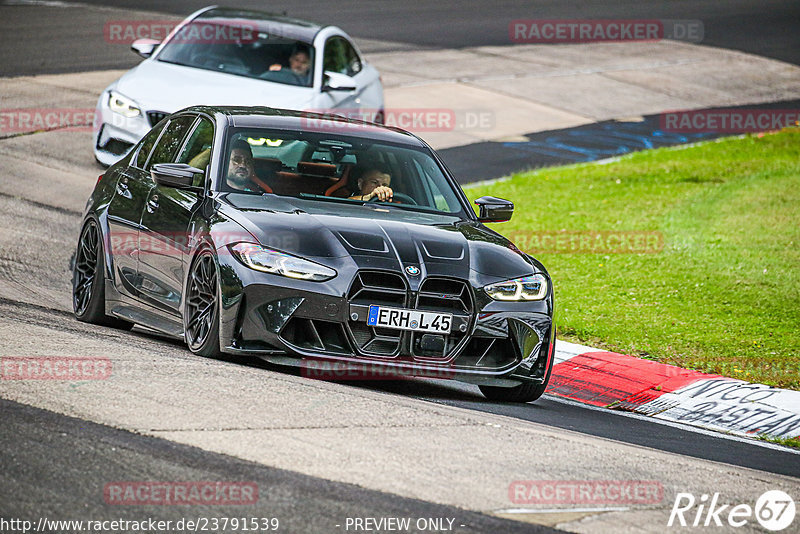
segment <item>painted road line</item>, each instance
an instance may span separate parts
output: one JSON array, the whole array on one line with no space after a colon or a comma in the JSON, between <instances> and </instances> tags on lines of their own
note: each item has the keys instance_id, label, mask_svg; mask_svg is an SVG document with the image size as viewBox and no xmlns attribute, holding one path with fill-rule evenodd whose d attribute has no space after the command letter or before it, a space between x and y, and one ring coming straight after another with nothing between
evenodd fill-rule
<instances>
[{"instance_id":1,"label":"painted road line","mask_svg":"<svg viewBox=\"0 0 800 534\"><path fill-rule=\"evenodd\" d=\"M547 393L594 406L633 412L651 417L747 437L767 436L785 438L800 437L800 392L772 387L686 369L581 345L558 341L556 346L555 361Z\"/></svg>"},{"instance_id":2,"label":"painted road line","mask_svg":"<svg viewBox=\"0 0 800 534\"><path fill-rule=\"evenodd\" d=\"M556 508L544 509L522 508L502 509L493 511L494 514L550 514L555 513L559 514L568 513L597 513L617 511L626 511L631 508L619 507L600 507L598 508Z\"/></svg>"},{"instance_id":3,"label":"painted road line","mask_svg":"<svg viewBox=\"0 0 800 534\"><path fill-rule=\"evenodd\" d=\"M619 417L626 417L651 422L673 428L706 436L715 437L736 442L745 443L751 446L780 451L800 456L800 449L790 448L768 441L758 440L754 440L752 436L745 437L717 430L712 430L695 426L689 424L665 419L661 419L635 412L625 412L617 410L610 410L604 407L597 407L567 398L554 395L546 394L546 397L551 401L568 405L578 406L584 409L590 410L594 410L615 415Z\"/></svg>"},{"instance_id":4,"label":"painted road line","mask_svg":"<svg viewBox=\"0 0 800 534\"><path fill-rule=\"evenodd\" d=\"M674 392L669 392L632 410L658 418L671 420L729 432L741 435L765 435L784 438L800 437L800 392L782 389L726 378L709 378L696 381Z\"/></svg>"},{"instance_id":5,"label":"painted road line","mask_svg":"<svg viewBox=\"0 0 800 534\"><path fill-rule=\"evenodd\" d=\"M551 382L552 393L579 400L597 406L606 406L619 402L619 409L632 409L656 399L666 392L671 392L709 376L705 374L617 353L594 350L573 356L569 359L555 365Z\"/></svg>"}]
</instances>

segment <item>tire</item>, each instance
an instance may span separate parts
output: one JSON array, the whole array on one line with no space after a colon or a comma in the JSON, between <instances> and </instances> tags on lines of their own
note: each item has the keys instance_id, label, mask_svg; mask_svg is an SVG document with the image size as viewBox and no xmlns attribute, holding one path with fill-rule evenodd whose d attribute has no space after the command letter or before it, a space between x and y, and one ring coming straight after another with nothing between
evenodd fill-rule
<instances>
[{"instance_id":1,"label":"tire","mask_svg":"<svg viewBox=\"0 0 800 534\"><path fill-rule=\"evenodd\" d=\"M201 356L217 358L221 355L219 332L219 294L218 271L214 257L211 251L203 250L192 261L186 288L183 317L185 341L192 352Z\"/></svg>"},{"instance_id":2,"label":"tire","mask_svg":"<svg viewBox=\"0 0 800 534\"><path fill-rule=\"evenodd\" d=\"M508 388L493 386L479 386L480 391L488 400L499 402L522 403L527 403L539 399L546 389L552 372L553 362L551 362L542 384L524 383L514 387Z\"/></svg>"},{"instance_id":3,"label":"tire","mask_svg":"<svg viewBox=\"0 0 800 534\"><path fill-rule=\"evenodd\" d=\"M72 295L74 316L80 321L88 323L124 329L132 329L133 323L105 315L105 277L104 252L101 236L101 232L95 220L91 219L85 225L80 236L73 268L73 288Z\"/></svg>"}]
</instances>

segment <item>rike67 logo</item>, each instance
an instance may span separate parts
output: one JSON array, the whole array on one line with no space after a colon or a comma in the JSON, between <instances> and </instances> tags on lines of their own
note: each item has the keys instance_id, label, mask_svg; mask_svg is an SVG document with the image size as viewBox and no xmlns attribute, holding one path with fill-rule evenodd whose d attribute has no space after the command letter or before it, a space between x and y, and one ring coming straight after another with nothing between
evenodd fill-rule
<instances>
[{"instance_id":1,"label":"rike67 logo","mask_svg":"<svg viewBox=\"0 0 800 534\"><path fill-rule=\"evenodd\" d=\"M667 525L685 527L732 527L736 528L744 526L754 519L765 529L776 532L781 531L793 524L796 513L796 508L793 499L786 492L779 490L770 490L762 494L756 501L754 506L745 503L734 505L720 503L720 493L715 493L710 496L704 493L698 500L692 493L677 493Z\"/></svg>"}]
</instances>

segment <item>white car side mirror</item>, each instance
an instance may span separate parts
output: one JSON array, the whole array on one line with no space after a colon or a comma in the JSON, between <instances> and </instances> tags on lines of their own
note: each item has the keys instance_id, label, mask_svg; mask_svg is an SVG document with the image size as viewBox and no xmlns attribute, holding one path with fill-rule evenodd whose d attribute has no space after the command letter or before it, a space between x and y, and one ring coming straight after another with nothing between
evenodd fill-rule
<instances>
[{"instance_id":1,"label":"white car side mirror","mask_svg":"<svg viewBox=\"0 0 800 534\"><path fill-rule=\"evenodd\" d=\"M149 39L138 39L131 44L131 50L132 50L145 59L150 57L155 50L160 44L160 41Z\"/></svg>"},{"instance_id":2,"label":"white car side mirror","mask_svg":"<svg viewBox=\"0 0 800 534\"><path fill-rule=\"evenodd\" d=\"M352 78L344 74L331 71L325 71L323 81L322 92L337 91L355 91L356 87Z\"/></svg>"}]
</instances>

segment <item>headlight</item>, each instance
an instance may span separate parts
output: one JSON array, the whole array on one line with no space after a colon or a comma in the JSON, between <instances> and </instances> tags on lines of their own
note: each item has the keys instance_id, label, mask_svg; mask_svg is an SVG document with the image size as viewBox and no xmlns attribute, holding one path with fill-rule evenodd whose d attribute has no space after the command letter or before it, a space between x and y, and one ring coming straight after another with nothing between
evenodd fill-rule
<instances>
[{"instance_id":1,"label":"headlight","mask_svg":"<svg viewBox=\"0 0 800 534\"><path fill-rule=\"evenodd\" d=\"M336 271L317 263L251 243L238 243L229 247L234 256L245 265L255 270L297 279L316 281L326 281L337 275Z\"/></svg>"},{"instance_id":2,"label":"headlight","mask_svg":"<svg viewBox=\"0 0 800 534\"><path fill-rule=\"evenodd\" d=\"M114 91L110 91L109 96L108 104L111 111L118 113L128 118L132 118L140 115L141 111L134 101Z\"/></svg>"},{"instance_id":3,"label":"headlight","mask_svg":"<svg viewBox=\"0 0 800 534\"><path fill-rule=\"evenodd\" d=\"M537 274L529 276L523 277L493 284L484 287L485 292L494 300L507 301L541 300L546 297L548 286L547 278L542 274Z\"/></svg>"}]
</instances>

